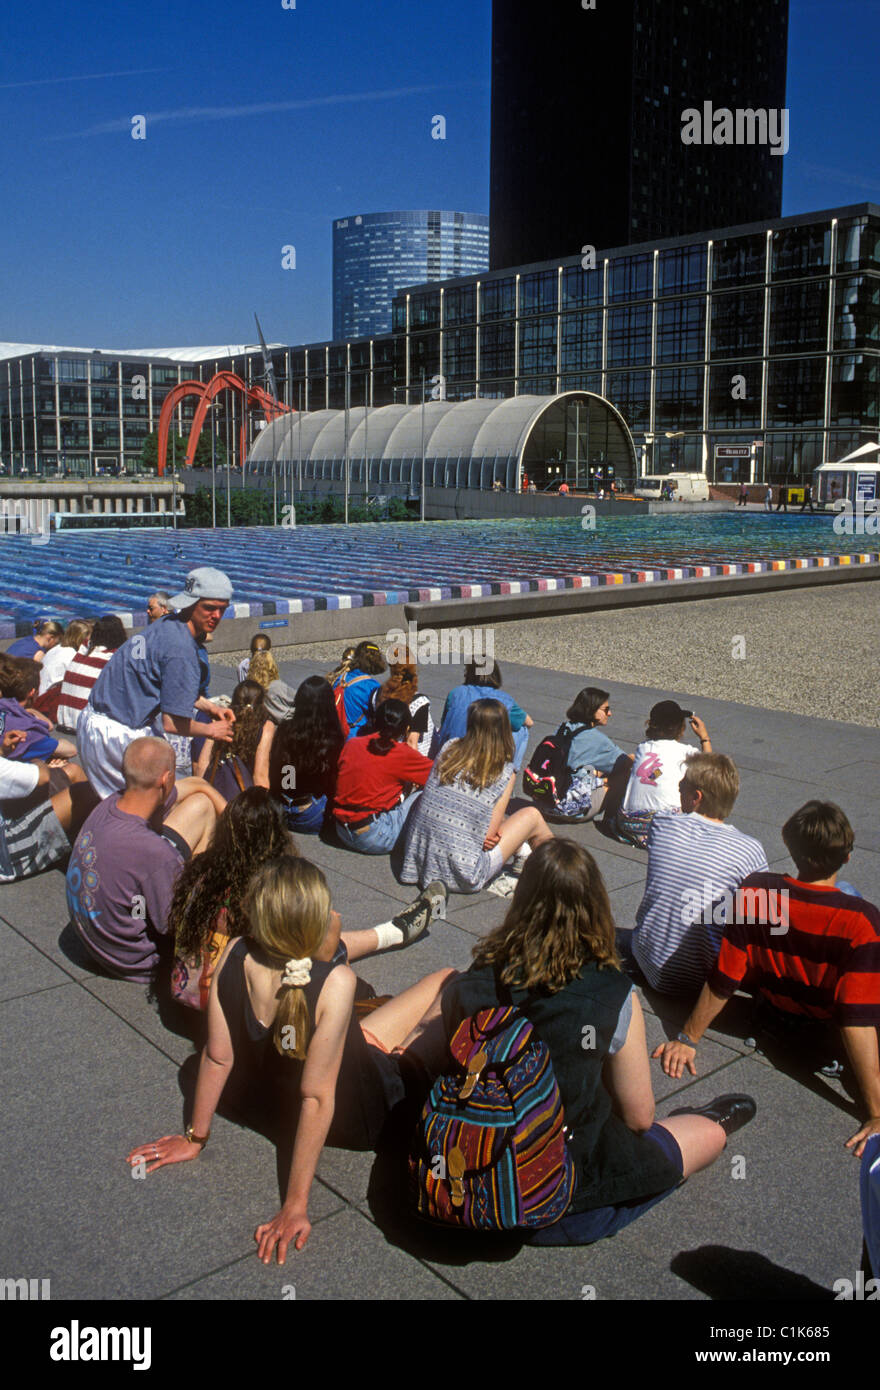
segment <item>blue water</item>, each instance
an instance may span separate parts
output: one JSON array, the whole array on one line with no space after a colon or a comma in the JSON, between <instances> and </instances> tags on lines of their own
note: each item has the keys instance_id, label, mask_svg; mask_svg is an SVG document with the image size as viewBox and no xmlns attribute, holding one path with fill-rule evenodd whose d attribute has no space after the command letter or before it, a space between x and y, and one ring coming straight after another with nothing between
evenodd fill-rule
<instances>
[{"instance_id":1,"label":"blue water","mask_svg":"<svg viewBox=\"0 0 880 1390\"><path fill-rule=\"evenodd\" d=\"M830 515L723 514L596 518L596 530L583 530L580 517L532 520L371 524L224 530L63 532L53 535L45 545L35 545L26 537L0 533L0 635L11 635L12 626L44 615L65 619L113 610L143 615L148 595L158 588L178 592L189 569L208 563L227 572L234 583L234 601L261 605L270 613L278 600L305 599L308 607L337 606L338 595L355 595L357 603L416 599L428 587L448 591L460 585L524 582L582 574L866 552L878 547L873 539L835 534Z\"/></svg>"}]
</instances>

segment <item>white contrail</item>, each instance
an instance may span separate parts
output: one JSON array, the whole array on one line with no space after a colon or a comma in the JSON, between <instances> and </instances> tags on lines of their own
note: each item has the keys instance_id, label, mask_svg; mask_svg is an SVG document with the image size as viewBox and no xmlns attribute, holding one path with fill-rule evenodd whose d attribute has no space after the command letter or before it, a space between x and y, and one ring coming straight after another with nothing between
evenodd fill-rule
<instances>
[{"instance_id":1,"label":"white contrail","mask_svg":"<svg viewBox=\"0 0 880 1390\"><path fill-rule=\"evenodd\" d=\"M42 85L53 85L63 83L133 76L137 75L150 74L169 71L170 69L156 68L134 70L38 79L17 82L0 84L0 90L4 90Z\"/></svg>"},{"instance_id":2,"label":"white contrail","mask_svg":"<svg viewBox=\"0 0 880 1390\"><path fill-rule=\"evenodd\" d=\"M805 172L811 175L824 178L836 183L874 192L880 192L880 181L863 178L861 175L847 173L836 168L808 163L803 163L801 166Z\"/></svg>"},{"instance_id":3,"label":"white contrail","mask_svg":"<svg viewBox=\"0 0 880 1390\"><path fill-rule=\"evenodd\" d=\"M388 99L427 93L440 90L439 85L433 85L334 95L297 100L258 103L231 107L222 106L192 107L143 114L149 129L160 123L204 122L341 104ZM64 139L128 131L131 126L131 115L117 120L96 125L79 131L55 135L53 139Z\"/></svg>"}]
</instances>

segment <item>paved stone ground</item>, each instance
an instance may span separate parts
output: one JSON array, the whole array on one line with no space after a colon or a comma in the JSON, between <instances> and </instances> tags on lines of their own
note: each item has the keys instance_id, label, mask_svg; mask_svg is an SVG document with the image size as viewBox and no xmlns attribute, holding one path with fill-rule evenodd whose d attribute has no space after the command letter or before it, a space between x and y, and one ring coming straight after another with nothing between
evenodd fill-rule
<instances>
[{"instance_id":1,"label":"paved stone ground","mask_svg":"<svg viewBox=\"0 0 880 1390\"><path fill-rule=\"evenodd\" d=\"M820 588L816 587L634 608L499 623L492 629L496 659L580 675L587 671L591 680L605 683L616 680L644 686L666 679L671 694L692 692L749 706L831 718L875 728L880 727L880 702L877 691L877 654L880 649L880 583L865 581ZM330 670L337 662L345 642L281 648L277 658L307 658ZM216 655L211 661L236 666L245 653ZM371 638L385 644L385 630Z\"/></svg>"},{"instance_id":2,"label":"paved stone ground","mask_svg":"<svg viewBox=\"0 0 880 1390\"><path fill-rule=\"evenodd\" d=\"M275 1156L267 1140L218 1116L210 1146L198 1162L134 1181L123 1158L134 1145L182 1128L181 1092L192 1084L192 1043L162 1020L143 989L96 976L66 925L63 875L53 872L0 890L0 1034L3 1040L2 1224L0 1270L4 1276L51 1278L52 1299L280 1299L292 1284L298 1299L580 1299L587 1284L601 1300L828 1298L835 1279L855 1277L861 1250L857 1163L842 1146L857 1127L857 1109L836 1083L782 1074L744 1045L749 1020L745 1000L734 1000L699 1050L700 1076L672 1082L653 1064L659 1115L733 1089L755 1094L759 1115L712 1168L613 1239L582 1250L468 1246L410 1226L387 1199L386 1168L371 1155L325 1150L311 1199L312 1234L307 1248L280 1267L264 1268L255 1257L252 1230L278 1210ZM772 867L789 867L778 829L790 811L814 794L837 799L853 819L858 843L847 875L874 901L880 900L879 734L848 724L765 711L759 720L739 705L720 702L695 685L689 695L709 724L717 748L733 755L744 779L734 823L763 841ZM409 950L359 963L359 972L382 992L395 992L439 965L468 966L474 941L502 918L505 903L485 893L450 899L449 916ZM359 856L308 837L303 848L328 872L336 906L350 927L387 920L412 893L395 881L387 859ZM516 665L505 669L506 686L537 721L532 743L553 728L578 686L600 676L587 661L579 678ZM644 856L580 825L572 831L599 859L619 926L631 926L644 881ZM635 748L649 704L671 692L607 682L612 691L613 734L625 749ZM648 995L644 998L651 1046L679 1027L687 1009ZM425 685L439 706L458 673L441 667ZM294 683L314 669L312 662L284 663L281 673ZM233 673L218 666L215 690L232 689ZM745 1178L734 1179L735 1158L745 1159Z\"/></svg>"}]
</instances>

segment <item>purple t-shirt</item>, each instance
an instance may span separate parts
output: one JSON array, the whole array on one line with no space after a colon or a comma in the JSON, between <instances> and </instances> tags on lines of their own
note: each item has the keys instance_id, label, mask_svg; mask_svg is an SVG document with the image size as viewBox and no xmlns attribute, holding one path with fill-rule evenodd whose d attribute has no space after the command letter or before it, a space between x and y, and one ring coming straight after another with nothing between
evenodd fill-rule
<instances>
[{"instance_id":1,"label":"purple t-shirt","mask_svg":"<svg viewBox=\"0 0 880 1390\"><path fill-rule=\"evenodd\" d=\"M33 761L39 759L45 760L53 757L59 741L51 737L48 725L34 714L22 707L18 701L10 698L2 698L0 702L0 735L13 730L25 732L26 737L13 751L5 755L14 761Z\"/></svg>"},{"instance_id":2,"label":"purple t-shirt","mask_svg":"<svg viewBox=\"0 0 880 1390\"><path fill-rule=\"evenodd\" d=\"M183 864L180 854L141 817L118 810L119 792L106 798L88 817L75 843L66 876L68 906L75 929L91 954L113 974L138 983L148 983L159 958L154 937L167 931L167 917L175 882Z\"/></svg>"}]
</instances>

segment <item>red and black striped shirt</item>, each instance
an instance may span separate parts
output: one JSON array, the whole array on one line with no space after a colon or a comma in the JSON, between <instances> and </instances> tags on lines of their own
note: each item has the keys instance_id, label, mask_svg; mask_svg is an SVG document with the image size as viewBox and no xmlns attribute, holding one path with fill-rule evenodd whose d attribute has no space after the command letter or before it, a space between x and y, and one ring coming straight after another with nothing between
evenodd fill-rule
<instances>
[{"instance_id":1,"label":"red and black striped shirt","mask_svg":"<svg viewBox=\"0 0 880 1390\"><path fill-rule=\"evenodd\" d=\"M758 991L770 1004L784 1012L837 1023L841 1026L880 1026L880 912L873 904L833 887L822 887L773 873L755 873L746 878L737 893L735 919L726 927L717 963L707 983L719 997L730 998L742 984Z\"/></svg>"}]
</instances>

